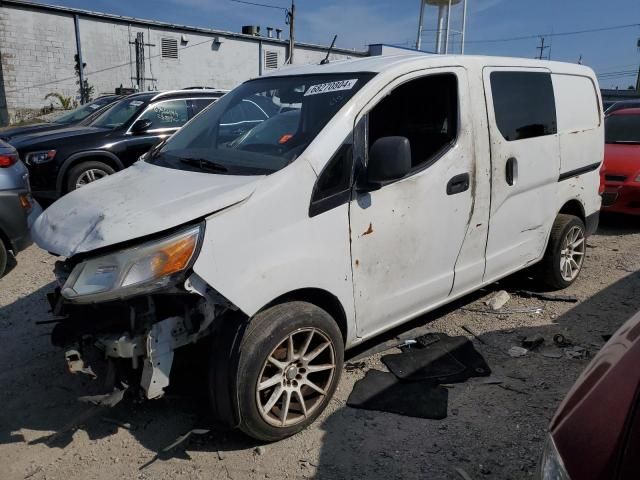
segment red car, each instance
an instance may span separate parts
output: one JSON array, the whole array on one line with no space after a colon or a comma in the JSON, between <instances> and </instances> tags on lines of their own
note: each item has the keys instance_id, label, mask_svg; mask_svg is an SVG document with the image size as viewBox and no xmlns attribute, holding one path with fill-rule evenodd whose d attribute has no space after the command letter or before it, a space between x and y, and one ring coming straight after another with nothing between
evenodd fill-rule
<instances>
[{"instance_id":1,"label":"red car","mask_svg":"<svg viewBox=\"0 0 640 480\"><path fill-rule=\"evenodd\" d=\"M602 210L636 215L640 215L640 108L627 108L614 112L605 119L605 156L601 172Z\"/></svg>"},{"instance_id":2,"label":"red car","mask_svg":"<svg viewBox=\"0 0 640 480\"><path fill-rule=\"evenodd\" d=\"M581 375L559 408L551 422L549 438L542 456L539 474L539 480L636 480L640 478L640 312L628 321L613 335Z\"/></svg>"}]
</instances>

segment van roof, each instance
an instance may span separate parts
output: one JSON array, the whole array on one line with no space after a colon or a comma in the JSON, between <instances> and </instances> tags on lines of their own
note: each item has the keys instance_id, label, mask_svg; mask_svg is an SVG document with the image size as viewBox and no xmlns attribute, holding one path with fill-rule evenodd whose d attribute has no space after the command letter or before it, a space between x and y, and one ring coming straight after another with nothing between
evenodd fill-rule
<instances>
[{"instance_id":1,"label":"van roof","mask_svg":"<svg viewBox=\"0 0 640 480\"><path fill-rule=\"evenodd\" d=\"M557 73L568 73L595 76L590 68L582 65L569 63L510 57L459 55L440 55L421 53L374 56L355 59L332 61L324 65L316 64L284 66L276 71L270 72L264 76L276 76L333 73L380 72L397 67L402 69L403 64L407 66L413 64L426 67L451 66L457 65L479 68L486 66L533 67L546 68Z\"/></svg>"}]
</instances>

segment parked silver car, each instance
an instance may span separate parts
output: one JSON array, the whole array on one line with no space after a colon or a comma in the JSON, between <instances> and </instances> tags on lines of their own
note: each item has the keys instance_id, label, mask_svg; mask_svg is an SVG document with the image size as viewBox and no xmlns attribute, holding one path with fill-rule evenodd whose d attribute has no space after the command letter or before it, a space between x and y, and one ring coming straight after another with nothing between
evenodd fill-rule
<instances>
[{"instance_id":1,"label":"parked silver car","mask_svg":"<svg viewBox=\"0 0 640 480\"><path fill-rule=\"evenodd\" d=\"M0 278L5 272L10 251L15 255L31 244L30 230L31 226L42 210L38 204L33 198L30 191L28 171L19 158L17 151L7 143L0 141Z\"/></svg>"}]
</instances>

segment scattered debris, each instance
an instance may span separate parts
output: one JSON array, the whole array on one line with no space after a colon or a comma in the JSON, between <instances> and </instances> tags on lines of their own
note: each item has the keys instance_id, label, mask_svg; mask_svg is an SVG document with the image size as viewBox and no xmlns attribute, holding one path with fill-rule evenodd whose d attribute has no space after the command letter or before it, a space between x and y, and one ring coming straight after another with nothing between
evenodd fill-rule
<instances>
[{"instance_id":1,"label":"scattered debris","mask_svg":"<svg viewBox=\"0 0 640 480\"><path fill-rule=\"evenodd\" d=\"M532 313L539 314L543 312L543 307L531 307L514 309L504 310L498 310L496 311L488 309L482 309L470 308L464 307L466 308L461 308L461 310L478 313L483 313L500 315L504 315L526 313Z\"/></svg>"},{"instance_id":2,"label":"scattered debris","mask_svg":"<svg viewBox=\"0 0 640 480\"><path fill-rule=\"evenodd\" d=\"M545 351L541 352L541 355L548 358L559 359L563 356L561 352L557 351L547 350L549 351Z\"/></svg>"},{"instance_id":3,"label":"scattered debris","mask_svg":"<svg viewBox=\"0 0 640 480\"><path fill-rule=\"evenodd\" d=\"M439 383L449 383L462 382L472 377L483 376L488 376L491 372L489 367L482 355L476 350L473 344L467 337L461 336L451 337L445 334L440 334L438 342L422 346L423 344L428 342L418 338L417 347L399 354L390 354L383 356L381 360L395 376L402 380L428 380Z\"/></svg>"},{"instance_id":4,"label":"scattered debris","mask_svg":"<svg viewBox=\"0 0 640 480\"><path fill-rule=\"evenodd\" d=\"M563 295L549 294L541 292L535 292L527 290L518 290L516 293L522 296L527 297L532 297L544 300L551 301L567 302L572 303L576 303L580 300L575 296Z\"/></svg>"},{"instance_id":5,"label":"scattered debris","mask_svg":"<svg viewBox=\"0 0 640 480\"><path fill-rule=\"evenodd\" d=\"M480 343L485 344L487 343L482 339L480 337L476 332L471 329L471 327L463 325L461 328L470 334L480 342Z\"/></svg>"},{"instance_id":6,"label":"scattered debris","mask_svg":"<svg viewBox=\"0 0 640 480\"><path fill-rule=\"evenodd\" d=\"M521 343L522 347L529 350L534 350L538 347L544 343L544 337L539 334L535 334L537 335L532 335L524 338Z\"/></svg>"},{"instance_id":7,"label":"scattered debris","mask_svg":"<svg viewBox=\"0 0 640 480\"><path fill-rule=\"evenodd\" d=\"M528 393L524 391L519 389L518 389L506 384L497 384L497 386L505 390L510 391L517 393L526 395Z\"/></svg>"},{"instance_id":8,"label":"scattered debris","mask_svg":"<svg viewBox=\"0 0 640 480\"><path fill-rule=\"evenodd\" d=\"M73 374L80 373L86 374L95 380L97 376L89 365L85 366L84 362L80 354L77 350L69 350L65 352L65 357L69 371L69 372Z\"/></svg>"},{"instance_id":9,"label":"scattered debris","mask_svg":"<svg viewBox=\"0 0 640 480\"><path fill-rule=\"evenodd\" d=\"M490 378L480 380L477 384L488 385L496 385L500 384L504 382L505 381L501 379L496 377L488 377Z\"/></svg>"},{"instance_id":10,"label":"scattered debris","mask_svg":"<svg viewBox=\"0 0 640 480\"><path fill-rule=\"evenodd\" d=\"M494 311L500 310L510 299L510 295L505 291L501 290L488 300L484 303L488 306Z\"/></svg>"},{"instance_id":11,"label":"scattered debris","mask_svg":"<svg viewBox=\"0 0 640 480\"><path fill-rule=\"evenodd\" d=\"M112 393L89 396L83 396L78 398L79 402L88 403L98 406L114 407L121 402L127 389L126 387L122 389L115 388Z\"/></svg>"},{"instance_id":12,"label":"scattered debris","mask_svg":"<svg viewBox=\"0 0 640 480\"><path fill-rule=\"evenodd\" d=\"M583 347L577 346L572 346L574 347L565 348L564 351L565 356L570 359L583 359L588 357L589 353L587 349Z\"/></svg>"},{"instance_id":13,"label":"scattered debris","mask_svg":"<svg viewBox=\"0 0 640 480\"><path fill-rule=\"evenodd\" d=\"M610 334L602 334L601 337L603 341L607 342L611 339L612 335Z\"/></svg>"},{"instance_id":14,"label":"scattered debris","mask_svg":"<svg viewBox=\"0 0 640 480\"><path fill-rule=\"evenodd\" d=\"M562 334L555 334L553 337L553 342L559 347L567 347L573 345L571 341L566 337Z\"/></svg>"},{"instance_id":15,"label":"scattered debris","mask_svg":"<svg viewBox=\"0 0 640 480\"><path fill-rule=\"evenodd\" d=\"M224 451L220 450L217 450L217 453L218 459L222 461L225 458Z\"/></svg>"},{"instance_id":16,"label":"scattered debris","mask_svg":"<svg viewBox=\"0 0 640 480\"><path fill-rule=\"evenodd\" d=\"M265 447L263 446L257 446L254 450L254 452L258 455L263 456L266 451Z\"/></svg>"},{"instance_id":17,"label":"scattered debris","mask_svg":"<svg viewBox=\"0 0 640 480\"><path fill-rule=\"evenodd\" d=\"M37 466L36 468L26 475L25 476L24 478L25 480L32 477L43 470L43 467L41 466Z\"/></svg>"},{"instance_id":18,"label":"scattered debris","mask_svg":"<svg viewBox=\"0 0 640 480\"><path fill-rule=\"evenodd\" d=\"M455 470L458 475L464 480L472 480L468 473L463 469L459 467L455 467Z\"/></svg>"},{"instance_id":19,"label":"scattered debris","mask_svg":"<svg viewBox=\"0 0 640 480\"><path fill-rule=\"evenodd\" d=\"M429 381L415 381L411 382L399 381L394 374L376 370L369 370L363 379L357 381L347 401L347 405L354 408L387 412L412 417L432 419L442 419L447 417L448 390Z\"/></svg>"},{"instance_id":20,"label":"scattered debris","mask_svg":"<svg viewBox=\"0 0 640 480\"><path fill-rule=\"evenodd\" d=\"M193 429L180 436L172 443L161 450L164 453L171 451L179 445L186 441L192 434L199 435L204 435L209 433L210 429Z\"/></svg>"},{"instance_id":21,"label":"scattered debris","mask_svg":"<svg viewBox=\"0 0 640 480\"><path fill-rule=\"evenodd\" d=\"M530 351L525 348L517 346L513 346L508 350L508 354L512 357L516 358L525 356Z\"/></svg>"},{"instance_id":22,"label":"scattered debris","mask_svg":"<svg viewBox=\"0 0 640 480\"><path fill-rule=\"evenodd\" d=\"M128 430L133 430L132 424L128 422L123 422L119 420L112 418L106 417L102 417L102 421L106 423L112 424Z\"/></svg>"},{"instance_id":23,"label":"scattered debris","mask_svg":"<svg viewBox=\"0 0 640 480\"><path fill-rule=\"evenodd\" d=\"M357 362L352 362L345 364L345 368L344 366L345 371L350 372L356 371L358 370L362 370L366 367L366 363L363 361L359 361Z\"/></svg>"}]
</instances>

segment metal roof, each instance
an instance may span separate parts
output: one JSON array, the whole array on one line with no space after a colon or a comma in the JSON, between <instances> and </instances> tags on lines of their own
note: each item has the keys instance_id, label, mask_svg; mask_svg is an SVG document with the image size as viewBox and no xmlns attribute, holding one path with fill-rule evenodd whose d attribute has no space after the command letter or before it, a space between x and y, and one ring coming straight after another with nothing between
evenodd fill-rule
<instances>
[{"instance_id":1,"label":"metal roof","mask_svg":"<svg viewBox=\"0 0 640 480\"><path fill-rule=\"evenodd\" d=\"M80 16L111 20L116 22L173 29L188 32L200 33L241 39L245 40L283 45L288 45L288 40L280 40L268 37L248 35L240 33L172 23L104 13L88 10L48 4L27 0L1 0L0 6L12 6L70 14L76 14ZM360 51L334 47L332 51L338 53L362 56L367 55L368 51ZM328 46L295 41L297 46L325 51L328 49Z\"/></svg>"}]
</instances>

